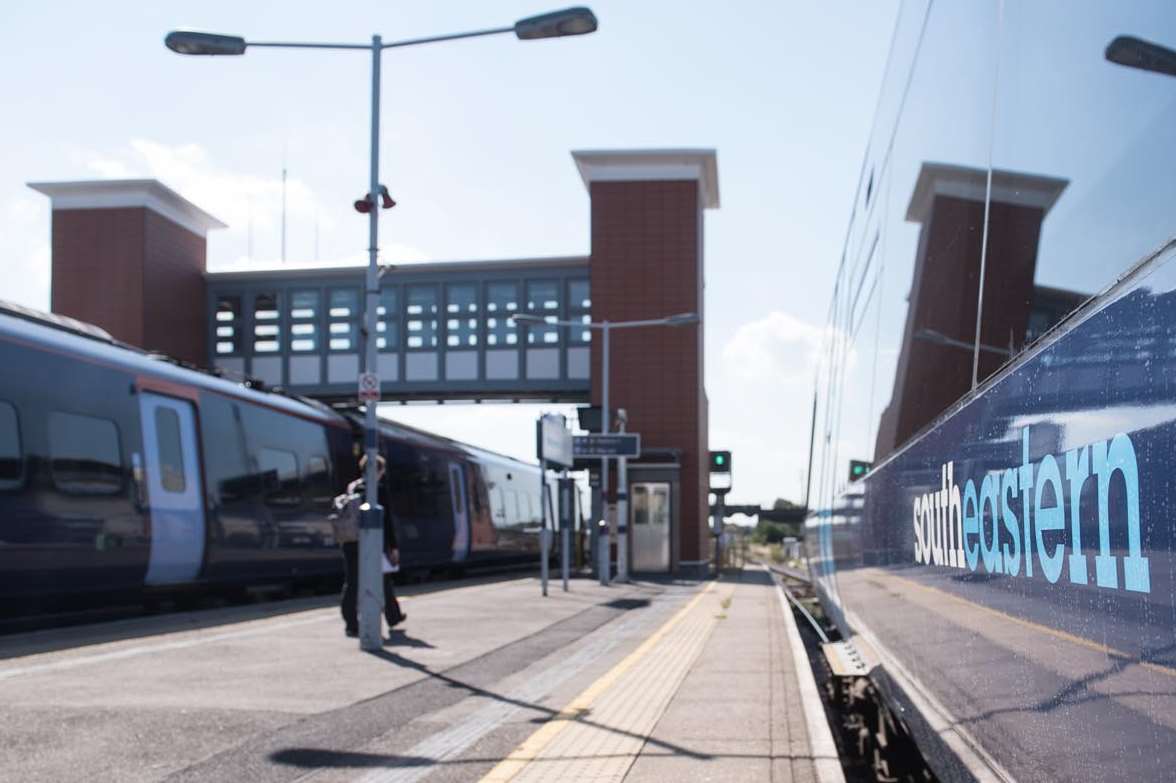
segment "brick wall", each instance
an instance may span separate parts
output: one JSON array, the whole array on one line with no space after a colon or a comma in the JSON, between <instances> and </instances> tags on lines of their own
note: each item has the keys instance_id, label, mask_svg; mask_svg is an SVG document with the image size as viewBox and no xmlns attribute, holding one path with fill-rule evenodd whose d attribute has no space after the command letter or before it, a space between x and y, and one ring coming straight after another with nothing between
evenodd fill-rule
<instances>
[{"instance_id":1,"label":"brick wall","mask_svg":"<svg viewBox=\"0 0 1176 783\"><path fill-rule=\"evenodd\" d=\"M53 210L52 215L51 311L100 326L118 339L136 345L141 345L144 337L143 305L146 208L133 208Z\"/></svg>"},{"instance_id":2,"label":"brick wall","mask_svg":"<svg viewBox=\"0 0 1176 783\"><path fill-rule=\"evenodd\" d=\"M702 312L701 213L698 181L619 182L599 181L591 183L591 275L593 320L619 321L657 318L679 313ZM679 327L651 327L613 331L610 344L611 360L610 408L627 408L630 430L640 433L645 448L678 448L681 453L681 507L678 511L679 560L694 561L708 557L706 466L707 437L702 355L702 324ZM593 343L592 404L601 404L600 340Z\"/></svg>"},{"instance_id":3,"label":"brick wall","mask_svg":"<svg viewBox=\"0 0 1176 783\"><path fill-rule=\"evenodd\" d=\"M204 278L206 239L145 207L60 209L52 211L52 243L51 311L99 326L121 341L201 365L206 364L205 289Z\"/></svg>"},{"instance_id":4,"label":"brick wall","mask_svg":"<svg viewBox=\"0 0 1176 783\"><path fill-rule=\"evenodd\" d=\"M206 262L206 239L149 210L146 214L144 291L143 313L145 338L142 346L150 350L156 350L201 366L207 365L204 270ZM151 292L166 292L166 296L152 296Z\"/></svg>"}]
</instances>

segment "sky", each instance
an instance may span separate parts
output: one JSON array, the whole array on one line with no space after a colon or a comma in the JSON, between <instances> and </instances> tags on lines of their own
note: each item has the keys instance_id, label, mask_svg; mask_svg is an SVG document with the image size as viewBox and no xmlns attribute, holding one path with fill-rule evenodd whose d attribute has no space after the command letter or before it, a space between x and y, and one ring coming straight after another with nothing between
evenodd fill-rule
<instances>
[{"instance_id":1,"label":"sky","mask_svg":"<svg viewBox=\"0 0 1176 783\"><path fill-rule=\"evenodd\" d=\"M777 497L803 501L813 382L831 291L898 9L898 0L698 3L592 1L600 29L591 36L524 42L507 35L388 51L383 60L381 177L399 204L380 222L383 263L584 255L589 253L589 200L569 153L577 149L704 147L717 149L721 208L705 213L706 303L705 341L711 448L733 451L734 485L729 502L770 504ZM528 0L430 2L177 2L150 3L0 3L0 107L0 299L49 309L49 200L25 187L29 181L156 177L229 225L209 236L210 270L263 267L280 261L281 169L287 168L287 263L363 263L367 224L350 206L367 188L370 86L367 53L251 49L244 57L181 57L162 46L168 30L184 28L238 34L255 41L367 41L376 32L386 41L507 25L519 18L563 6ZM384 415L522 458L533 458L535 417L564 406L502 405L382 406Z\"/></svg>"}]
</instances>

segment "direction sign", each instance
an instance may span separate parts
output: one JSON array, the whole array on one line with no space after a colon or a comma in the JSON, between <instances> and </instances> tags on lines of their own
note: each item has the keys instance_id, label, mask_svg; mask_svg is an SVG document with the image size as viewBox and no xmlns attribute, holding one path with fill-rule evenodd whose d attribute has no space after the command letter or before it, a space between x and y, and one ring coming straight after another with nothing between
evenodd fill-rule
<instances>
[{"instance_id":1,"label":"direction sign","mask_svg":"<svg viewBox=\"0 0 1176 783\"><path fill-rule=\"evenodd\" d=\"M538 457L543 462L553 463L565 467L571 467L573 462L572 449L572 436L567 427L565 417L558 414L546 414L541 417L538 424L539 452Z\"/></svg>"},{"instance_id":2,"label":"direction sign","mask_svg":"<svg viewBox=\"0 0 1176 783\"><path fill-rule=\"evenodd\" d=\"M358 400L365 402L378 402L380 398L380 384L378 376L374 373L366 372L359 375L358 384Z\"/></svg>"},{"instance_id":3,"label":"direction sign","mask_svg":"<svg viewBox=\"0 0 1176 783\"><path fill-rule=\"evenodd\" d=\"M575 457L580 458L605 457L622 457L635 458L641 455L641 446L640 435L636 433L615 433L611 434L593 434L573 437L573 452Z\"/></svg>"}]
</instances>

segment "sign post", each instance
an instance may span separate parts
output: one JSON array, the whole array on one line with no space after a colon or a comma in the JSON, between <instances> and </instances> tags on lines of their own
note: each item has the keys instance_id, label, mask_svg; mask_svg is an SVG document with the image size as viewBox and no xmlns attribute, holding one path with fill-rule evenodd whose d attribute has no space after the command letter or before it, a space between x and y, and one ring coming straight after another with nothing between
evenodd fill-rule
<instances>
[{"instance_id":1,"label":"sign post","mask_svg":"<svg viewBox=\"0 0 1176 783\"><path fill-rule=\"evenodd\" d=\"M357 606L361 649L370 651L382 649L381 617L385 599L381 563L384 547L383 510L378 501L377 484L378 480L375 411L380 398L380 385L378 373L365 371L358 376L357 398L365 405L366 428L365 445L368 463L364 472L365 488L365 502L360 506L361 511L357 561L358 569L358 583ZM368 356L370 361L375 344ZM368 308L374 314L370 301ZM374 362L367 367L374 367Z\"/></svg>"},{"instance_id":2,"label":"sign post","mask_svg":"<svg viewBox=\"0 0 1176 783\"><path fill-rule=\"evenodd\" d=\"M716 495L716 504L714 524L716 571L716 578L720 578L722 570L722 554L725 512L725 496L730 491L733 479L732 456L730 451L710 451L709 456L709 490Z\"/></svg>"},{"instance_id":3,"label":"sign post","mask_svg":"<svg viewBox=\"0 0 1176 783\"><path fill-rule=\"evenodd\" d=\"M547 485L546 472L550 464L562 469L570 468L573 463L572 437L567 425L565 417L559 414L545 414L537 421L537 453L540 469L540 501L543 524L540 532L541 570L541 591L543 596L548 596L549 559L551 544L551 531L548 524L549 516L554 517L554 513L550 513L550 496Z\"/></svg>"},{"instance_id":4,"label":"sign post","mask_svg":"<svg viewBox=\"0 0 1176 783\"><path fill-rule=\"evenodd\" d=\"M570 565L570 552L574 510L573 495L574 480L567 477L566 473L559 480L559 494L558 513L560 536L561 558L561 572L563 591L568 592L568 588Z\"/></svg>"}]
</instances>

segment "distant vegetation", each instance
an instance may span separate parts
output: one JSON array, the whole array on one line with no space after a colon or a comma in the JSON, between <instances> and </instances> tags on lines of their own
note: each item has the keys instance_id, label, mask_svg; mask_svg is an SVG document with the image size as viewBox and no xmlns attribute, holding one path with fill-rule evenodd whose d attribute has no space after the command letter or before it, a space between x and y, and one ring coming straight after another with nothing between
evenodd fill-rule
<instances>
[{"instance_id":1,"label":"distant vegetation","mask_svg":"<svg viewBox=\"0 0 1176 783\"><path fill-rule=\"evenodd\" d=\"M760 518L752 533L752 542L759 544L779 544L786 536L798 537L799 531L796 525L769 521ZM781 498L772 503L775 510L783 510L797 508L796 504Z\"/></svg>"}]
</instances>

